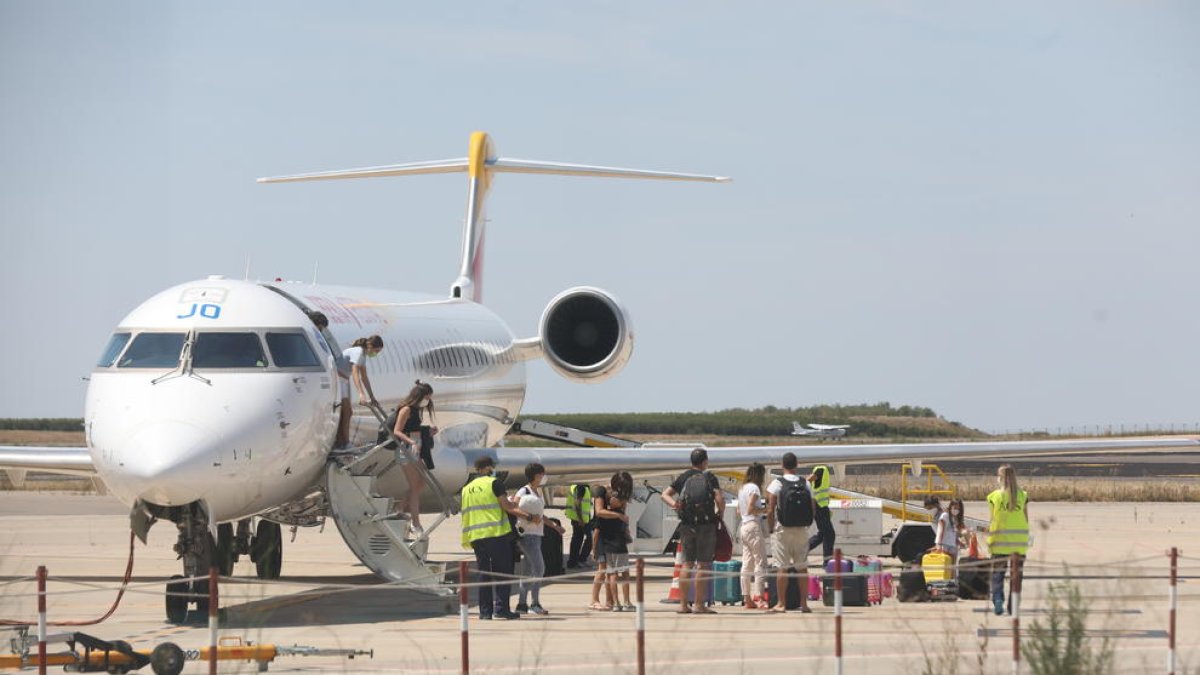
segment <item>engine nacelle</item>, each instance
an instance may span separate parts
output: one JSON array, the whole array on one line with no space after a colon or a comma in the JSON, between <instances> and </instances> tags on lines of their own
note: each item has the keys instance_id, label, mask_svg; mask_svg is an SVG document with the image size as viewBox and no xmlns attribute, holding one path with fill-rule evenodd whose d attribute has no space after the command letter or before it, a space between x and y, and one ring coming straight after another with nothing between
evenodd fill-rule
<instances>
[{"instance_id":1,"label":"engine nacelle","mask_svg":"<svg viewBox=\"0 0 1200 675\"><path fill-rule=\"evenodd\" d=\"M620 371L632 355L634 337L631 322L627 313L616 298L602 290L590 287L576 287L564 291L551 300L542 314L539 335L544 358L560 374L569 379L590 382L600 382Z\"/></svg>"}]
</instances>

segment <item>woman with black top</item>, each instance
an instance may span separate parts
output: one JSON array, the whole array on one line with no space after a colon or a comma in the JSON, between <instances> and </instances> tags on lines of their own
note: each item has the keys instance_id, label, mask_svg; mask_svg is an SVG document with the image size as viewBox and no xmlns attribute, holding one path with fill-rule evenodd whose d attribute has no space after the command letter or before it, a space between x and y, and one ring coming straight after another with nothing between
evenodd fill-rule
<instances>
[{"instance_id":1,"label":"woman with black top","mask_svg":"<svg viewBox=\"0 0 1200 675\"><path fill-rule=\"evenodd\" d=\"M408 444L410 448L419 448L419 458L429 469L433 469L432 454L433 436L438 430L436 426L422 425L422 412L431 419L434 411L432 401L433 388L428 384L417 380L415 385L397 409L393 433L401 442ZM411 462L404 462L403 469L409 488L405 510L410 514L409 525L411 534L418 536L424 532L420 524L420 497L425 485L421 470Z\"/></svg>"},{"instance_id":2,"label":"woman with black top","mask_svg":"<svg viewBox=\"0 0 1200 675\"><path fill-rule=\"evenodd\" d=\"M629 518L624 509L632 493L632 476L627 472L617 472L612 477L608 488L598 487L594 493L594 512L596 516L596 541L593 552L598 564L597 573L593 583L592 609L619 611L629 610L634 606L630 603L628 582L624 587L626 604L622 605L617 594L617 576L621 575L627 580L629 563L628 544L630 540ZM607 603L602 606L599 602L599 588L605 586Z\"/></svg>"}]
</instances>

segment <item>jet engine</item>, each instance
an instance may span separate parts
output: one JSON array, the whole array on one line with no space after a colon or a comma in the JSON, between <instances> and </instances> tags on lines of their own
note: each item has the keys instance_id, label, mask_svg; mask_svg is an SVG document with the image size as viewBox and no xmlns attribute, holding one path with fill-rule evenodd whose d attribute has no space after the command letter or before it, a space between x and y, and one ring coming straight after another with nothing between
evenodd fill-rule
<instances>
[{"instance_id":1,"label":"jet engine","mask_svg":"<svg viewBox=\"0 0 1200 675\"><path fill-rule=\"evenodd\" d=\"M588 382L600 382L620 371L630 358L633 347L633 331L629 316L614 296L600 289L589 287L576 287L564 291L550 301L543 313L540 322L540 341L544 358L560 374L569 379Z\"/></svg>"}]
</instances>

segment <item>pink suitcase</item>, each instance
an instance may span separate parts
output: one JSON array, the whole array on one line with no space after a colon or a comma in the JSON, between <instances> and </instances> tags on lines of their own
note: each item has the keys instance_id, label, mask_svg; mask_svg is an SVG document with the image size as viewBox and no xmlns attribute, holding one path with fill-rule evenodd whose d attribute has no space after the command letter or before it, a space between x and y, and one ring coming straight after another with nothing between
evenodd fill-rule
<instances>
[{"instance_id":1,"label":"pink suitcase","mask_svg":"<svg viewBox=\"0 0 1200 675\"><path fill-rule=\"evenodd\" d=\"M820 600L822 596L822 587L821 578L817 575L813 574L808 576L808 600L813 601Z\"/></svg>"}]
</instances>

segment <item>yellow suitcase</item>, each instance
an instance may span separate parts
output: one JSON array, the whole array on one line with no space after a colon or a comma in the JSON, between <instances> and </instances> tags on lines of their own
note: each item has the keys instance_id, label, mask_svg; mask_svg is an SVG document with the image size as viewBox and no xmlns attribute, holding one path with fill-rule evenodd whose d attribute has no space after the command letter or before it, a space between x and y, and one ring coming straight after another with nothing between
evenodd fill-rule
<instances>
[{"instance_id":1,"label":"yellow suitcase","mask_svg":"<svg viewBox=\"0 0 1200 675\"><path fill-rule=\"evenodd\" d=\"M950 581L954 579L953 568L953 560L951 556L947 554L938 552L931 552L926 554L922 557L921 565L924 575L925 582L929 584L937 582Z\"/></svg>"}]
</instances>

